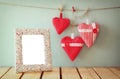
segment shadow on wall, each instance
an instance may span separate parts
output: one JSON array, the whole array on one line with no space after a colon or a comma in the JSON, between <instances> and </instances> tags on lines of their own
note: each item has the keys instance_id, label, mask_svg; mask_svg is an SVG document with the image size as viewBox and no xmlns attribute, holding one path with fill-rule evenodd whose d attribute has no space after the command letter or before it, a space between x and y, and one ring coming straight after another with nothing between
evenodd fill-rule
<instances>
[{"instance_id":1,"label":"shadow on wall","mask_svg":"<svg viewBox=\"0 0 120 79\"><path fill-rule=\"evenodd\" d=\"M109 34L109 29L104 25L100 25L100 29L98 37L96 40L94 44L97 48L101 48L102 49L106 47L103 47L107 45L106 44L108 41L109 36L108 38Z\"/></svg>"}]
</instances>

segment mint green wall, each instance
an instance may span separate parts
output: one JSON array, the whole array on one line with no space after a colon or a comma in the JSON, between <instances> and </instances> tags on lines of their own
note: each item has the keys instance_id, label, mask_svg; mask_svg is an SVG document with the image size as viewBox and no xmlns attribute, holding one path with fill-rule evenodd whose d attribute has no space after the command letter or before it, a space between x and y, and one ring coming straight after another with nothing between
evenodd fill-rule
<instances>
[{"instance_id":1,"label":"mint green wall","mask_svg":"<svg viewBox=\"0 0 120 79\"><path fill-rule=\"evenodd\" d=\"M55 30L52 24L52 18L59 15L59 11L36 8L23 7L17 6L4 5L0 4L0 66L15 66L15 28L50 28L51 46L52 54L53 66L120 66L120 18L120 9L103 10L99 11L94 11L90 13L91 20L98 22L100 25L100 32L98 37L93 47L88 49L85 45L84 47L74 62L71 62L60 45L60 42L61 38L67 35L70 35L70 32L71 28L69 27L65 32L60 35L57 35ZM27 5L44 6L46 7L57 8L61 5L64 5L66 9L67 8L71 8L73 5L78 8L82 9L86 9L89 7L91 8L108 7L120 6L120 0L0 0L0 2L6 1L4 2L6 2L22 4ZM72 12L64 11L64 16L70 18L72 17ZM84 21L84 19L75 19L76 23L80 23ZM77 15L80 15L84 12L78 12ZM76 35L80 35L77 33L76 31Z\"/></svg>"}]
</instances>

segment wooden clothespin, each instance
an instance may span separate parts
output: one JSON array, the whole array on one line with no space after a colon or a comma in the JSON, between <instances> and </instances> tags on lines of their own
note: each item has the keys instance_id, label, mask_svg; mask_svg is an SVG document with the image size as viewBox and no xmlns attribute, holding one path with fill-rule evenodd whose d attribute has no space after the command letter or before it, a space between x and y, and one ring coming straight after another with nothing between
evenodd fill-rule
<instances>
[{"instance_id":1,"label":"wooden clothespin","mask_svg":"<svg viewBox=\"0 0 120 79\"><path fill-rule=\"evenodd\" d=\"M57 9L61 12L63 12L63 6L62 5Z\"/></svg>"},{"instance_id":2,"label":"wooden clothespin","mask_svg":"<svg viewBox=\"0 0 120 79\"><path fill-rule=\"evenodd\" d=\"M72 7L72 12L75 12L76 11L73 5Z\"/></svg>"}]
</instances>

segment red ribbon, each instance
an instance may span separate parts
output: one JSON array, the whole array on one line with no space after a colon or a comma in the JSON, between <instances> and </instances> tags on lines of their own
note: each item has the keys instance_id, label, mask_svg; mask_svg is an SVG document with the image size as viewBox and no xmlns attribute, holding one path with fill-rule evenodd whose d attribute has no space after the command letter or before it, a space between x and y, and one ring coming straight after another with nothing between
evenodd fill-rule
<instances>
[{"instance_id":1,"label":"red ribbon","mask_svg":"<svg viewBox=\"0 0 120 79\"><path fill-rule=\"evenodd\" d=\"M60 18L62 18L62 12L60 12Z\"/></svg>"}]
</instances>

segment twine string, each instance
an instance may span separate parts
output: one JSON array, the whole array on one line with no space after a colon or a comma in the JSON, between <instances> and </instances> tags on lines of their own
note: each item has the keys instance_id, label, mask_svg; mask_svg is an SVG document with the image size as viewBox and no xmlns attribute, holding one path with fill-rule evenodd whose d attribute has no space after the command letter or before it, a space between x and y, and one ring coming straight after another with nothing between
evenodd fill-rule
<instances>
[{"instance_id":1,"label":"twine string","mask_svg":"<svg viewBox=\"0 0 120 79\"><path fill-rule=\"evenodd\" d=\"M53 8L40 6L28 5L20 4L16 3L4 2L0 2L1 5L17 6L24 7L34 8L47 9L54 10L58 10L58 8ZM120 7L120 6L114 6L116 7L111 7L97 8L91 8L90 11L94 11L103 10L115 9L119 9ZM78 9L75 11L87 11L84 9ZM71 11L71 9L64 9L64 11Z\"/></svg>"}]
</instances>

